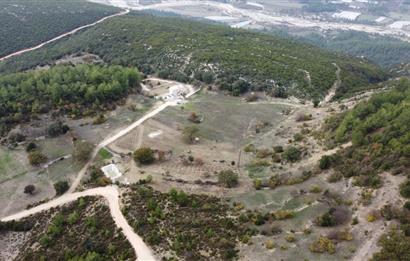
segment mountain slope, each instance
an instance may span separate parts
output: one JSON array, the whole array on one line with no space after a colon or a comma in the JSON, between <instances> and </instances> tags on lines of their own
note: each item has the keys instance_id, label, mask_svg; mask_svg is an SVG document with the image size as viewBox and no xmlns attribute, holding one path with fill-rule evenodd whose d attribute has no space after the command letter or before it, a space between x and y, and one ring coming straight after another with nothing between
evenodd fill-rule
<instances>
[{"instance_id":1,"label":"mountain slope","mask_svg":"<svg viewBox=\"0 0 410 261\"><path fill-rule=\"evenodd\" d=\"M6 62L0 65L0 72L5 72L28 69L40 64L46 64L67 54L86 52L97 54L107 63L138 66L144 73L158 73L160 77L184 81L194 78L209 83L214 81L221 89L230 91L234 94L239 94L250 89L271 91L275 88L285 87L290 94L310 98L322 98L331 87L336 79L336 64L341 68L342 90L347 91L386 79L387 75L379 67L364 60L328 52L307 44L302 44L286 39L248 31L232 29L227 27L191 21L179 18L159 17L138 13L109 20L69 39L52 45L42 50L36 51Z\"/></svg>"},{"instance_id":2,"label":"mountain slope","mask_svg":"<svg viewBox=\"0 0 410 261\"><path fill-rule=\"evenodd\" d=\"M0 2L0 58L13 52L33 46L75 28L95 21L103 17L118 12L117 8L91 3L84 0L5 0Z\"/></svg>"}]
</instances>

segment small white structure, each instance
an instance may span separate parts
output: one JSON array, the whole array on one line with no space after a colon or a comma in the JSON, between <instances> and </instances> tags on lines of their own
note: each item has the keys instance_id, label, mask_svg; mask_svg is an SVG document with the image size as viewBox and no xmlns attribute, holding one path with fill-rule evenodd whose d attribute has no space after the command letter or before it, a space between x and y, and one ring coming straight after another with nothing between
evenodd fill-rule
<instances>
[{"instance_id":1,"label":"small white structure","mask_svg":"<svg viewBox=\"0 0 410 261\"><path fill-rule=\"evenodd\" d=\"M387 17L382 16L380 17L375 20L377 23L381 23L387 20Z\"/></svg>"},{"instance_id":2,"label":"small white structure","mask_svg":"<svg viewBox=\"0 0 410 261\"><path fill-rule=\"evenodd\" d=\"M122 174L119 170L115 164L110 164L101 168L101 169L104 173L105 176L111 179L112 182L116 182L122 175Z\"/></svg>"},{"instance_id":3,"label":"small white structure","mask_svg":"<svg viewBox=\"0 0 410 261\"><path fill-rule=\"evenodd\" d=\"M361 14L360 12L343 11L339 13L335 13L331 16L334 18L349 20L353 21L357 19Z\"/></svg>"}]
</instances>

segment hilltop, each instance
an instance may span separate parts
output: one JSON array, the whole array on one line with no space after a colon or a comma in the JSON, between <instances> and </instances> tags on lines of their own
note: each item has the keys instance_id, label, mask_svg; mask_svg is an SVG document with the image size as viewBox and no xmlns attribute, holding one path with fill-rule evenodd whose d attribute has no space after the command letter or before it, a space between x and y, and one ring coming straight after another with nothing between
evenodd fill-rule
<instances>
[{"instance_id":1,"label":"hilltop","mask_svg":"<svg viewBox=\"0 0 410 261\"><path fill-rule=\"evenodd\" d=\"M1 1L0 4L0 36L2 40L0 43L0 58L6 55L25 48L31 47L75 28L95 21L101 18L112 14L118 11L119 9L112 7L102 5L88 2L84 0L61 0L57 1L49 0L15 0L11 1Z\"/></svg>"},{"instance_id":2,"label":"hilltop","mask_svg":"<svg viewBox=\"0 0 410 261\"><path fill-rule=\"evenodd\" d=\"M270 92L279 92L284 89L287 94L308 98L323 98L337 79L337 67L340 67L341 88L345 93L349 93L360 87L385 80L388 76L382 69L366 60L328 52L311 45L298 43L288 39L255 32L229 28L225 26L216 25L169 17L158 17L141 13L133 13L126 16L112 19L63 41L50 45L44 49L33 52L0 64L0 72L20 71L32 68L38 65L52 64L55 60L67 55L85 52L97 55L106 63L137 67L146 74L156 74L161 77L186 82L196 79L206 83L213 83L221 89L238 95L249 90L262 90Z\"/></svg>"}]
</instances>

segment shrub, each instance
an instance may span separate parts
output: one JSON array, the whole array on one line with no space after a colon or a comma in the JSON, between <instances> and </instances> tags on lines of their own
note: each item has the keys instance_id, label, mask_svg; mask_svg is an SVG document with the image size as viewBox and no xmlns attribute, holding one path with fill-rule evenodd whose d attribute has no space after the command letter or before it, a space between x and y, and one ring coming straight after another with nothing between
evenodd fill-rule
<instances>
[{"instance_id":1,"label":"shrub","mask_svg":"<svg viewBox=\"0 0 410 261\"><path fill-rule=\"evenodd\" d=\"M312 115L310 115L303 113L299 113L298 115L297 113L296 120L298 122L300 122L312 120Z\"/></svg>"},{"instance_id":2,"label":"shrub","mask_svg":"<svg viewBox=\"0 0 410 261\"><path fill-rule=\"evenodd\" d=\"M265 245L268 250L269 248L269 250L274 248L275 246L275 244L273 240L270 240L266 241Z\"/></svg>"},{"instance_id":3,"label":"shrub","mask_svg":"<svg viewBox=\"0 0 410 261\"><path fill-rule=\"evenodd\" d=\"M263 215L260 213L258 213L254 218L254 223L256 226L260 226L264 224L265 223L265 219Z\"/></svg>"},{"instance_id":4,"label":"shrub","mask_svg":"<svg viewBox=\"0 0 410 261\"><path fill-rule=\"evenodd\" d=\"M186 206L189 204L190 200L187 194L183 191L178 191L175 189L171 189L169 193L170 196L172 201L177 204L181 206Z\"/></svg>"},{"instance_id":5,"label":"shrub","mask_svg":"<svg viewBox=\"0 0 410 261\"><path fill-rule=\"evenodd\" d=\"M71 225L75 224L78 221L80 217L79 213L76 211L75 211L69 215L67 219L67 222Z\"/></svg>"},{"instance_id":6,"label":"shrub","mask_svg":"<svg viewBox=\"0 0 410 261\"><path fill-rule=\"evenodd\" d=\"M26 149L25 147L26 152L30 152L34 151L37 147L37 145L33 142L31 142L27 144Z\"/></svg>"},{"instance_id":7,"label":"shrub","mask_svg":"<svg viewBox=\"0 0 410 261\"><path fill-rule=\"evenodd\" d=\"M32 195L35 191L35 186L33 185L27 185L26 187L25 185L24 192L25 194L29 194Z\"/></svg>"},{"instance_id":8,"label":"shrub","mask_svg":"<svg viewBox=\"0 0 410 261\"><path fill-rule=\"evenodd\" d=\"M366 219L367 219L368 222L373 222L377 220L375 219L377 219L375 215L371 214L369 214Z\"/></svg>"},{"instance_id":9,"label":"shrub","mask_svg":"<svg viewBox=\"0 0 410 261\"><path fill-rule=\"evenodd\" d=\"M69 128L68 126L64 124L60 121L57 122L52 124L47 128L47 134L51 137L56 137L64 134L68 132Z\"/></svg>"},{"instance_id":10,"label":"shrub","mask_svg":"<svg viewBox=\"0 0 410 261\"><path fill-rule=\"evenodd\" d=\"M300 160L301 158L302 153L301 150L295 147L291 146L289 146L284 152L282 156L283 158L284 159L290 162L295 162Z\"/></svg>"},{"instance_id":11,"label":"shrub","mask_svg":"<svg viewBox=\"0 0 410 261\"><path fill-rule=\"evenodd\" d=\"M328 182L330 183L334 183L339 181L343 178L343 174L339 172L335 172L331 174L327 179Z\"/></svg>"},{"instance_id":12,"label":"shrub","mask_svg":"<svg viewBox=\"0 0 410 261\"><path fill-rule=\"evenodd\" d=\"M277 87L273 88L272 92L272 96L278 98L287 98L288 96L288 94L285 88L283 87Z\"/></svg>"},{"instance_id":13,"label":"shrub","mask_svg":"<svg viewBox=\"0 0 410 261\"><path fill-rule=\"evenodd\" d=\"M287 235L285 238L286 241L290 243L295 242L296 241L296 237L293 235Z\"/></svg>"},{"instance_id":14,"label":"shrub","mask_svg":"<svg viewBox=\"0 0 410 261\"><path fill-rule=\"evenodd\" d=\"M79 142L75 142L74 146L73 157L76 161L81 162L85 162L89 160L90 159L93 148L92 144L89 143L85 141L77 141Z\"/></svg>"},{"instance_id":15,"label":"shrub","mask_svg":"<svg viewBox=\"0 0 410 261\"><path fill-rule=\"evenodd\" d=\"M274 175L269 178L268 184L269 188L273 189L281 185L282 183L282 182L279 176L278 175Z\"/></svg>"},{"instance_id":16,"label":"shrub","mask_svg":"<svg viewBox=\"0 0 410 261\"><path fill-rule=\"evenodd\" d=\"M105 123L107 120L105 116L103 115L105 114L99 114L93 121L93 125L99 125Z\"/></svg>"},{"instance_id":17,"label":"shrub","mask_svg":"<svg viewBox=\"0 0 410 261\"><path fill-rule=\"evenodd\" d=\"M409 201L405 202L405 203L403 207L406 209L410 211L410 201Z\"/></svg>"},{"instance_id":18,"label":"shrub","mask_svg":"<svg viewBox=\"0 0 410 261\"><path fill-rule=\"evenodd\" d=\"M330 227L336 225L336 222L333 216L330 212L328 212L317 218L316 222L319 226L326 227Z\"/></svg>"},{"instance_id":19,"label":"shrub","mask_svg":"<svg viewBox=\"0 0 410 261\"><path fill-rule=\"evenodd\" d=\"M330 254L334 254L336 251L335 245L331 240L326 237L322 236L321 236L311 244L309 248L311 252L318 253L324 253L326 252Z\"/></svg>"},{"instance_id":20,"label":"shrub","mask_svg":"<svg viewBox=\"0 0 410 261\"><path fill-rule=\"evenodd\" d=\"M189 121L193 123L196 123L197 124L201 122L201 120L197 113L193 112L192 112L188 118Z\"/></svg>"},{"instance_id":21,"label":"shrub","mask_svg":"<svg viewBox=\"0 0 410 261\"><path fill-rule=\"evenodd\" d=\"M43 163L47 162L47 157L45 155L38 151L31 151L28 155L29 163L34 166L37 166Z\"/></svg>"},{"instance_id":22,"label":"shrub","mask_svg":"<svg viewBox=\"0 0 410 261\"><path fill-rule=\"evenodd\" d=\"M257 149L256 156L256 157L261 159L264 158L265 158L272 155L272 152L268 149L259 149L258 151Z\"/></svg>"},{"instance_id":23,"label":"shrub","mask_svg":"<svg viewBox=\"0 0 410 261\"><path fill-rule=\"evenodd\" d=\"M236 186L238 183L238 174L237 174L231 170L225 170L218 173L218 183L223 186L227 188L231 188Z\"/></svg>"},{"instance_id":24,"label":"shrub","mask_svg":"<svg viewBox=\"0 0 410 261\"><path fill-rule=\"evenodd\" d=\"M299 142L303 140L304 138L303 134L299 133L295 133L297 134L294 134L293 138L295 142Z\"/></svg>"},{"instance_id":25,"label":"shrub","mask_svg":"<svg viewBox=\"0 0 410 261\"><path fill-rule=\"evenodd\" d=\"M136 162L143 165L147 165L152 164L155 160L155 155L154 151L150 148L146 147L141 147L134 152L133 157Z\"/></svg>"},{"instance_id":26,"label":"shrub","mask_svg":"<svg viewBox=\"0 0 410 261\"><path fill-rule=\"evenodd\" d=\"M329 169L331 166L333 158L332 156L325 155L323 156L322 156L319 162L319 165L320 169L325 170L325 169Z\"/></svg>"},{"instance_id":27,"label":"shrub","mask_svg":"<svg viewBox=\"0 0 410 261\"><path fill-rule=\"evenodd\" d=\"M382 261L386 260L393 261L409 260L410 256L410 241L408 237L401 231L397 229L393 229L393 230L381 236L380 240L379 240L378 244L381 248L380 252L373 255L372 261Z\"/></svg>"},{"instance_id":28,"label":"shrub","mask_svg":"<svg viewBox=\"0 0 410 261\"><path fill-rule=\"evenodd\" d=\"M314 185L316 186L312 186L310 189L310 192L313 193L321 193L322 191L322 189L318 186Z\"/></svg>"},{"instance_id":29,"label":"shrub","mask_svg":"<svg viewBox=\"0 0 410 261\"><path fill-rule=\"evenodd\" d=\"M183 141L188 144L193 144L198 137L199 139L199 128L196 126L188 126L183 129L182 134Z\"/></svg>"},{"instance_id":30,"label":"shrub","mask_svg":"<svg viewBox=\"0 0 410 261\"><path fill-rule=\"evenodd\" d=\"M316 224L323 227L329 227L344 224L349 221L350 217L350 213L348 209L344 207L334 207L336 208L331 208L324 214L316 219Z\"/></svg>"},{"instance_id":31,"label":"shrub","mask_svg":"<svg viewBox=\"0 0 410 261\"><path fill-rule=\"evenodd\" d=\"M61 195L65 193L69 188L69 186L68 181L59 181L55 183L54 182L54 187L57 195Z\"/></svg>"},{"instance_id":32,"label":"shrub","mask_svg":"<svg viewBox=\"0 0 410 261\"><path fill-rule=\"evenodd\" d=\"M410 180L407 180L407 181L400 185L400 192L401 196L403 196L405 198L410 198Z\"/></svg>"},{"instance_id":33,"label":"shrub","mask_svg":"<svg viewBox=\"0 0 410 261\"><path fill-rule=\"evenodd\" d=\"M254 187L256 190L260 190L262 187L262 180L260 179L254 179L253 182Z\"/></svg>"},{"instance_id":34,"label":"shrub","mask_svg":"<svg viewBox=\"0 0 410 261\"><path fill-rule=\"evenodd\" d=\"M256 147L252 144L249 144L244 147L244 152L250 153L248 152L254 152L256 151Z\"/></svg>"},{"instance_id":35,"label":"shrub","mask_svg":"<svg viewBox=\"0 0 410 261\"><path fill-rule=\"evenodd\" d=\"M282 146L274 146L273 149L275 153L282 153L284 150Z\"/></svg>"},{"instance_id":36,"label":"shrub","mask_svg":"<svg viewBox=\"0 0 410 261\"><path fill-rule=\"evenodd\" d=\"M287 210L278 210L276 211L272 214L275 219L279 220L283 220L293 218L295 216L295 212Z\"/></svg>"}]
</instances>

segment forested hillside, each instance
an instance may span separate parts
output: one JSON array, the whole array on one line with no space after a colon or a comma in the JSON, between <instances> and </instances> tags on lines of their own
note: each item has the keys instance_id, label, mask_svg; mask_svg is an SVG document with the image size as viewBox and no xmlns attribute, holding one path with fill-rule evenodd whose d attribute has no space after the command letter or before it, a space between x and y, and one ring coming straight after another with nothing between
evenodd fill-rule
<instances>
[{"instance_id":1,"label":"forested hillside","mask_svg":"<svg viewBox=\"0 0 410 261\"><path fill-rule=\"evenodd\" d=\"M301 37L298 37L299 40L333 51L340 52L356 56L363 56L384 67L388 68L403 63L410 63L410 43L394 38L386 36L372 35L365 33L352 31L342 32L331 32L326 35L320 35L316 33Z\"/></svg>"},{"instance_id":2,"label":"forested hillside","mask_svg":"<svg viewBox=\"0 0 410 261\"><path fill-rule=\"evenodd\" d=\"M75 67L69 66L57 66L51 69L5 75L0 77L0 135L4 135L15 124L29 120L36 115L49 112L53 110L62 113L75 117L90 115L101 110L105 110L115 107L115 102L124 97L133 90L138 90L140 77L137 70L132 68L124 68L120 66L112 66L106 67L91 65L79 65Z\"/></svg>"},{"instance_id":3,"label":"forested hillside","mask_svg":"<svg viewBox=\"0 0 410 261\"><path fill-rule=\"evenodd\" d=\"M353 146L333 157L331 165L347 178L354 177L357 185L364 186L377 187L381 185L380 180L379 173L387 170L395 174L409 174L410 164L410 83L407 79L392 83L395 85L395 89L384 93L375 95L368 101L358 104L353 110L337 116L328 120L326 127L330 136L326 139L337 144L352 141Z\"/></svg>"},{"instance_id":4,"label":"forested hillside","mask_svg":"<svg viewBox=\"0 0 410 261\"><path fill-rule=\"evenodd\" d=\"M118 9L107 6L91 3L83 0L3 0L0 3L0 58L13 52L33 46L57 36L58 35L71 30L75 28L95 21L103 17L115 13Z\"/></svg>"},{"instance_id":5,"label":"forested hillside","mask_svg":"<svg viewBox=\"0 0 410 261\"><path fill-rule=\"evenodd\" d=\"M173 79L184 82L194 78L207 83L215 82L221 89L229 91L237 95L250 89L271 91L276 88L286 88L288 93L302 97L315 98L323 97L332 86L336 78L336 64L341 68L343 85L341 90L351 91L359 87L384 80L387 76L379 67L364 60L323 51L311 45L301 44L287 39L249 31L232 29L227 27L191 21L179 18L157 17L140 13L136 13L126 16L112 19L66 40L0 64L0 72L8 72L28 69L40 64L45 64L71 53L86 52L98 54L106 63L137 66L145 73L157 73L160 77Z\"/></svg>"},{"instance_id":6,"label":"forested hillside","mask_svg":"<svg viewBox=\"0 0 410 261\"><path fill-rule=\"evenodd\" d=\"M374 95L369 101L363 101L350 111L341 114L327 121L326 128L329 135L326 140L339 144L351 141L352 146L340 151L334 155L321 157L320 163L321 169L333 168L337 171L329 177L329 181L334 182L346 178L352 178L354 185L364 187L366 192L362 192L361 197L373 200L374 194L372 194L373 189L378 189L384 186L392 185L392 182L383 178L382 172L389 172L385 175L405 176L395 180L405 180L397 187L393 187L386 193L384 192L378 196L389 198L389 193L399 190L401 196L406 200L404 204L399 201L388 200L385 204L374 210L367 206L369 215L367 221L373 222L370 217L380 217L387 221L396 221L378 240L379 252L375 253L371 260L377 261L388 260L409 260L410 254L409 246L410 238L410 193L410 106L410 80L401 80L392 83L394 89L383 93Z\"/></svg>"}]
</instances>

